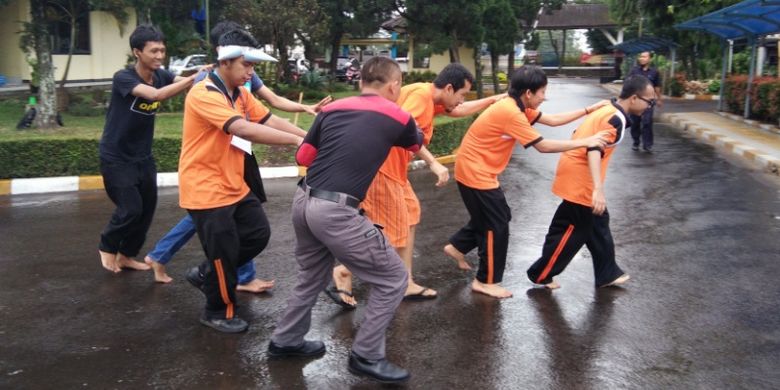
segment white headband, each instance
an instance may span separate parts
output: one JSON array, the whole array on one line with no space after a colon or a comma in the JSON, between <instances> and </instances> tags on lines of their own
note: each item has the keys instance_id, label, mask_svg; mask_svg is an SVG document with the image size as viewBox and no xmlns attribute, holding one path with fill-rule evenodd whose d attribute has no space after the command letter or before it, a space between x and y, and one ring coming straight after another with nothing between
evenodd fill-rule
<instances>
[{"instance_id":1,"label":"white headband","mask_svg":"<svg viewBox=\"0 0 780 390\"><path fill-rule=\"evenodd\" d=\"M226 60L233 59L244 56L245 60L251 62L259 62L263 61L278 62L278 60L258 49L251 47L232 45L218 47L218 60Z\"/></svg>"}]
</instances>

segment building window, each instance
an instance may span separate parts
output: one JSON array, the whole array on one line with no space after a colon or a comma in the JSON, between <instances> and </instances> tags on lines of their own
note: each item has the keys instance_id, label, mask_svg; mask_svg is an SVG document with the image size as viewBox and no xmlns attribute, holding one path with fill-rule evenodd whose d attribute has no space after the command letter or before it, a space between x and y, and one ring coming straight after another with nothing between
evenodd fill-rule
<instances>
[{"instance_id":1,"label":"building window","mask_svg":"<svg viewBox=\"0 0 780 390\"><path fill-rule=\"evenodd\" d=\"M75 2L49 2L47 6L46 18L49 22L48 26L51 42L52 54L68 54L71 41L71 15L75 15L75 25L76 29L75 34L75 43L73 54L91 54L90 42L89 13L88 2L84 1L77 1Z\"/></svg>"}]
</instances>

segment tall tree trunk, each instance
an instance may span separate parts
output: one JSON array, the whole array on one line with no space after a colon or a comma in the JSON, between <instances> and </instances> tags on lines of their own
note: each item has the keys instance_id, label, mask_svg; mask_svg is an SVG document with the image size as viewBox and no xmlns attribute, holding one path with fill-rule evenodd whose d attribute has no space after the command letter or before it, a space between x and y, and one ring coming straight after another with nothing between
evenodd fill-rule
<instances>
[{"instance_id":1,"label":"tall tree trunk","mask_svg":"<svg viewBox=\"0 0 780 390\"><path fill-rule=\"evenodd\" d=\"M58 126L56 119L56 104L55 81L54 72L51 55L51 48L48 31L45 21L45 0L31 0L30 4L32 20L36 25L35 30L35 49L37 60L36 65L39 78L39 85L37 109L37 114L34 121L34 126L38 128L47 129L54 128Z\"/></svg>"},{"instance_id":2,"label":"tall tree trunk","mask_svg":"<svg viewBox=\"0 0 780 390\"><path fill-rule=\"evenodd\" d=\"M493 89L495 94L499 94L500 92L498 75L498 71L499 53L497 52L491 51L490 55L491 57L491 69L493 84Z\"/></svg>"},{"instance_id":3,"label":"tall tree trunk","mask_svg":"<svg viewBox=\"0 0 780 390\"><path fill-rule=\"evenodd\" d=\"M567 30L564 29L562 32L562 38L561 55L558 68L560 72L561 68L562 69L565 58L566 45L567 41L566 40Z\"/></svg>"},{"instance_id":4,"label":"tall tree trunk","mask_svg":"<svg viewBox=\"0 0 780 390\"><path fill-rule=\"evenodd\" d=\"M561 61L558 48L557 41L553 38L551 30L547 30L549 41L550 39L551 46L552 46L557 59L560 67L560 61Z\"/></svg>"},{"instance_id":5,"label":"tall tree trunk","mask_svg":"<svg viewBox=\"0 0 780 390\"><path fill-rule=\"evenodd\" d=\"M341 37L332 36L330 44L331 46L331 59L329 67L330 69L330 74L335 78L338 60L339 53L339 49Z\"/></svg>"},{"instance_id":6,"label":"tall tree trunk","mask_svg":"<svg viewBox=\"0 0 780 390\"><path fill-rule=\"evenodd\" d=\"M450 60L451 63L460 63L459 48L460 43L457 38L457 33L453 31L450 34L451 39L449 48ZM475 53L478 52L478 48L475 47Z\"/></svg>"},{"instance_id":7,"label":"tall tree trunk","mask_svg":"<svg viewBox=\"0 0 780 390\"><path fill-rule=\"evenodd\" d=\"M514 71L515 60L514 57L515 53L514 48L508 53L507 66L507 76L508 82L511 78L511 76Z\"/></svg>"},{"instance_id":8,"label":"tall tree trunk","mask_svg":"<svg viewBox=\"0 0 780 390\"><path fill-rule=\"evenodd\" d=\"M481 61L481 57L479 48L475 47L473 53L473 57L475 68L475 78L476 90L478 99L484 98L482 78L483 69Z\"/></svg>"},{"instance_id":9,"label":"tall tree trunk","mask_svg":"<svg viewBox=\"0 0 780 390\"><path fill-rule=\"evenodd\" d=\"M76 10L71 1L70 14L70 41L67 60L66 64L62 78L60 82L59 88L64 88L66 83L73 54L75 50L75 44L77 32Z\"/></svg>"}]
</instances>

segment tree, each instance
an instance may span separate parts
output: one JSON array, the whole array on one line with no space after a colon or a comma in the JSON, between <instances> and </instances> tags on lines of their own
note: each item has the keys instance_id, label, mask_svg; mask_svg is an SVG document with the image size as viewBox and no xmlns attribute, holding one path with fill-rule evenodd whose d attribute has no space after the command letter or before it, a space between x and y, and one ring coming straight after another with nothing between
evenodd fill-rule
<instances>
[{"instance_id":1,"label":"tree","mask_svg":"<svg viewBox=\"0 0 780 390\"><path fill-rule=\"evenodd\" d=\"M495 93L499 93L498 64L500 54L513 52L515 39L518 35L518 24L511 6L508 0L491 0L485 9L483 15L483 24L485 28L484 40L490 52L491 62L491 71Z\"/></svg>"},{"instance_id":2,"label":"tree","mask_svg":"<svg viewBox=\"0 0 780 390\"><path fill-rule=\"evenodd\" d=\"M408 30L418 39L429 43L433 52L438 53L449 50L450 62L460 62L459 53L459 46L464 45L478 49L482 41L483 27L481 21L481 16L486 4L486 0L455 0L443 2L432 2L428 0L406 0L406 8L402 15L408 20Z\"/></svg>"},{"instance_id":3,"label":"tree","mask_svg":"<svg viewBox=\"0 0 780 390\"><path fill-rule=\"evenodd\" d=\"M46 21L46 0L30 0L30 12L32 21L23 23L23 31L19 46L27 53L33 52L35 56L35 71L38 77L38 95L37 112L33 124L36 128L47 129L58 127L57 118L57 102L55 90L54 70L52 61L50 39Z\"/></svg>"},{"instance_id":4,"label":"tree","mask_svg":"<svg viewBox=\"0 0 780 390\"><path fill-rule=\"evenodd\" d=\"M535 25L540 15L544 12L548 14L555 10L560 10L566 0L509 0L518 23L520 33L519 40L525 43L535 43L534 47L538 47L539 41L538 33L535 32ZM510 76L514 68L514 56L510 55L508 61L508 73Z\"/></svg>"}]
</instances>

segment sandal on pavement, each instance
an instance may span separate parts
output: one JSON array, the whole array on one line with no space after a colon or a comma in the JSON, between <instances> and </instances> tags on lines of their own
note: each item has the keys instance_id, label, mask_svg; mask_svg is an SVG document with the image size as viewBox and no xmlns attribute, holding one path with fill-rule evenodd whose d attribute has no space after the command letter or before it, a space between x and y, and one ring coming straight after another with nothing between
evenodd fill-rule
<instances>
[{"instance_id":1,"label":"sandal on pavement","mask_svg":"<svg viewBox=\"0 0 780 390\"><path fill-rule=\"evenodd\" d=\"M340 294L344 294L350 297L354 297L352 292L347 291L338 289L334 285L325 290L326 295L331 298L333 302L346 309L351 310L355 309L357 305L352 305L344 301L340 295Z\"/></svg>"}]
</instances>

